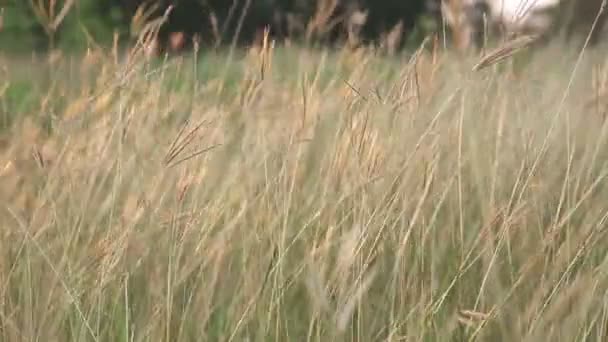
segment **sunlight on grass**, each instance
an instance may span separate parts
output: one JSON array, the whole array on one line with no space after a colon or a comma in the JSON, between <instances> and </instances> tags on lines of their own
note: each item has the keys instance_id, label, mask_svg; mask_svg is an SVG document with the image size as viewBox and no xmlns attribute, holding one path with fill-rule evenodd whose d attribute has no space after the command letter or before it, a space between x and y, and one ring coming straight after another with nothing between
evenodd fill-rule
<instances>
[{"instance_id":1,"label":"sunlight on grass","mask_svg":"<svg viewBox=\"0 0 608 342\"><path fill-rule=\"evenodd\" d=\"M97 60L39 62L45 82L25 79L6 61L7 89L0 88L0 223L0 340L5 341L332 341L467 341L604 340L608 323L606 302L608 242L606 238L608 156L605 91L608 84L608 63L592 53L584 59L568 89L575 59L558 53L561 47L551 46L531 56L515 73L506 63L471 72L476 61L432 54L428 48L392 60L369 51L317 51L298 48L248 51L228 63L223 55L205 54L153 61L119 59L100 54Z\"/></svg>"}]
</instances>

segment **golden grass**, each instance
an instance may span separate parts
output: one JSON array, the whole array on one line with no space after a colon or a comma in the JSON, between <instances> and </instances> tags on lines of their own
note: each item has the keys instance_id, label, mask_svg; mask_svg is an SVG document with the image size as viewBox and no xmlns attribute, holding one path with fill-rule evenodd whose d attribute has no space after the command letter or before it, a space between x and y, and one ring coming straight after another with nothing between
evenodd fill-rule
<instances>
[{"instance_id":1,"label":"golden grass","mask_svg":"<svg viewBox=\"0 0 608 342\"><path fill-rule=\"evenodd\" d=\"M572 60L557 53L562 47L550 47L538 53L516 80L494 66L473 74L469 60L453 60L449 54L433 55L423 48L409 60L389 60L367 51L333 53L294 49L278 52L266 41L260 50L225 65L179 58L158 63L98 57L96 65L56 73L33 109L19 113L0 136L0 340L5 341L41 340L56 341L402 341L421 340L544 341L605 340L607 326L606 220L608 216L606 103L601 96L606 86L606 64L597 63L592 55L584 59L571 85ZM0 100L4 112L8 106L14 71Z\"/></svg>"}]
</instances>

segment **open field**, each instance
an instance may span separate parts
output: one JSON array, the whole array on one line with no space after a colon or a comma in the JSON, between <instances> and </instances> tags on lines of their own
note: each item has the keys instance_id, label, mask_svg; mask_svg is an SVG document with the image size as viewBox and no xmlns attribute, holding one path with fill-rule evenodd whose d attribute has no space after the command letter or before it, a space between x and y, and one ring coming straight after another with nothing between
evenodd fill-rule
<instances>
[{"instance_id":1,"label":"open field","mask_svg":"<svg viewBox=\"0 0 608 342\"><path fill-rule=\"evenodd\" d=\"M325 51L281 48L228 55L203 54L197 59L182 57L149 63L140 58L119 62L98 53L85 58L57 57L53 62L2 60L0 84L0 341L603 341L608 335L608 186L607 64L602 51L590 51L577 65L576 52L550 45L520 65L502 64L471 73L475 59L456 60L448 54L435 55L426 50L413 55L387 58L369 52Z\"/></svg>"}]
</instances>

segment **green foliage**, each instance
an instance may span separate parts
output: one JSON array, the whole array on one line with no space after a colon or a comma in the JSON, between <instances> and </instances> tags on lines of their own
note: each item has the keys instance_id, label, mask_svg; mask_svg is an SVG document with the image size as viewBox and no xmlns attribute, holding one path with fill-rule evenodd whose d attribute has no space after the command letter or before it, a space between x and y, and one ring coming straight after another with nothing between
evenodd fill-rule
<instances>
[{"instance_id":1,"label":"green foliage","mask_svg":"<svg viewBox=\"0 0 608 342\"><path fill-rule=\"evenodd\" d=\"M84 46L89 43L91 39L98 43L107 44L111 42L115 31L121 33L125 33L127 26L122 23L126 20L124 14L118 6L105 4L95 0L82 0L74 7L72 15L68 16L62 26L61 35L60 47L65 48Z\"/></svg>"},{"instance_id":2,"label":"green foliage","mask_svg":"<svg viewBox=\"0 0 608 342\"><path fill-rule=\"evenodd\" d=\"M99 43L110 43L115 31L124 32L125 28L124 23L126 19L123 12L118 5L92 0L84 0L76 1L65 18L59 25L53 38L49 32L45 31L45 23L42 18L37 16L34 7L38 3L23 0L11 2L5 9L4 26L0 34L0 47L12 51L28 51L43 48L49 45L51 38L55 40L57 47L64 48L84 47L91 39ZM55 11L60 10L64 2L60 2Z\"/></svg>"},{"instance_id":3,"label":"green foliage","mask_svg":"<svg viewBox=\"0 0 608 342\"><path fill-rule=\"evenodd\" d=\"M42 36L43 32L34 14L29 5L28 1L12 1L4 8L3 27L0 31L0 49L5 50L9 48L12 50L23 50L28 51L42 43Z\"/></svg>"},{"instance_id":4,"label":"green foliage","mask_svg":"<svg viewBox=\"0 0 608 342\"><path fill-rule=\"evenodd\" d=\"M131 20L137 8L145 2L142 0L115 1L81 0L75 1L69 12L55 30L49 30L49 20L36 13L34 6L48 6L49 0L35 1L24 0L10 2L5 8L4 27L0 34L0 48L23 51L45 48L50 46L64 49L83 48L92 41L105 45L112 41L114 33L126 34ZM174 2L175 7L170 19L165 26L166 31L178 30L192 33L202 31L203 36L208 36L210 14L214 13L224 34L222 38L224 43L229 43L240 26L241 39L248 41L254 38L253 32L261 27L269 25L286 25L285 15L296 15L304 24L313 18L322 0L259 0L248 3L247 14L243 17L244 21L239 23L248 2L241 0L230 1L218 0L183 0ZM420 31L414 29L423 10L423 0L407 1L383 0L381 1L361 1L362 6L370 11L371 17L363 33L372 39L377 39L385 30L389 30L400 18L406 25L409 39L420 40ZM160 17L169 2L162 0L149 0L144 3L149 5L156 3L161 6L154 14ZM54 13L57 16L66 0L56 2ZM278 14L283 16L283 22L279 24L276 20ZM337 18L342 13L331 13ZM338 7L337 12L343 11L344 7Z\"/></svg>"},{"instance_id":5,"label":"green foliage","mask_svg":"<svg viewBox=\"0 0 608 342\"><path fill-rule=\"evenodd\" d=\"M0 100L0 133L10 128L16 117L19 115L30 112L34 109L40 96L38 89L36 89L33 81L22 80L10 83L4 94Z\"/></svg>"}]
</instances>

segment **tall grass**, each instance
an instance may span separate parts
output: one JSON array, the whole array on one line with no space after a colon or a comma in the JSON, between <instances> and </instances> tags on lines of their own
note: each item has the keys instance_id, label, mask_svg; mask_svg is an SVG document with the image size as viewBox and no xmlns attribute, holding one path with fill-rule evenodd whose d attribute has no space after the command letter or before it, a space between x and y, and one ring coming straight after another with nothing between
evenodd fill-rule
<instances>
[{"instance_id":1,"label":"tall grass","mask_svg":"<svg viewBox=\"0 0 608 342\"><path fill-rule=\"evenodd\" d=\"M2 341L537 341L605 340L608 326L606 221L608 217L606 108L607 64L590 54L573 75L573 60L557 45L536 53L523 70L497 65L472 73L473 60L455 60L448 54L433 55L424 49L413 55L390 60L368 51L253 50L226 65L222 56L205 55L155 62L121 61L99 54L76 63L64 59L39 67L54 74L43 83L30 79L38 95L23 91L28 81L8 61L6 84L0 98L5 123L0 142L0 337Z\"/></svg>"}]
</instances>

